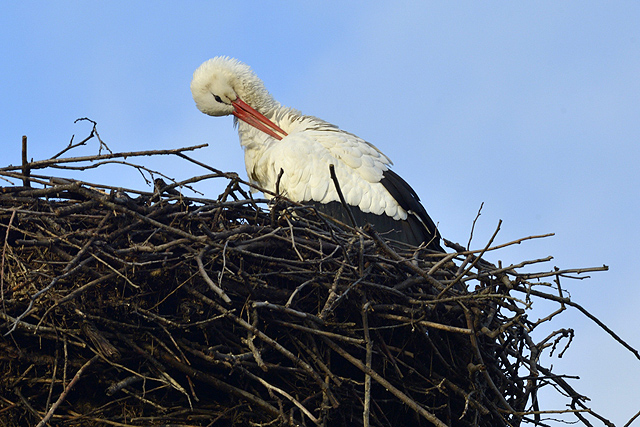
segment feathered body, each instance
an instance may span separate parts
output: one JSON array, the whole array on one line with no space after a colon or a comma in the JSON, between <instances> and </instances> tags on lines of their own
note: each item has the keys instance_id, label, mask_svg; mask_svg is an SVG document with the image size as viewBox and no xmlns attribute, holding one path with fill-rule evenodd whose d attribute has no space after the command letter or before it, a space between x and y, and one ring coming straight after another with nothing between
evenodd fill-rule
<instances>
[{"instance_id":1,"label":"feathered body","mask_svg":"<svg viewBox=\"0 0 640 427\"><path fill-rule=\"evenodd\" d=\"M244 149L246 170L250 180L261 187L275 192L277 183L280 194L298 202L308 202L339 220L349 223L347 214L342 206L333 180L330 175L330 165L334 166L339 186L359 225L369 222L381 233L387 233L386 237L415 245L427 243L431 249L442 251L436 227L420 203L417 195L405 181L389 169L391 160L372 144L316 117L304 115L293 109L280 105L266 89L263 83L246 64L227 57L217 57L205 62L195 71L191 85L192 94L197 106L203 113L215 116L235 114L241 144Z\"/></svg>"}]
</instances>

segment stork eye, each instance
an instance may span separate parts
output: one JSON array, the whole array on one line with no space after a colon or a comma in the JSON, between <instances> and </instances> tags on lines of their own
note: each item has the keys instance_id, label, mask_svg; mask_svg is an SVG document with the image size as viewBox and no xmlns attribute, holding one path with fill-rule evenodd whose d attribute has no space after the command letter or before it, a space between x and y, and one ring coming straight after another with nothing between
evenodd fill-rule
<instances>
[{"instance_id":1,"label":"stork eye","mask_svg":"<svg viewBox=\"0 0 640 427\"><path fill-rule=\"evenodd\" d=\"M220 96L213 94L214 99L218 102L220 103L224 103Z\"/></svg>"}]
</instances>

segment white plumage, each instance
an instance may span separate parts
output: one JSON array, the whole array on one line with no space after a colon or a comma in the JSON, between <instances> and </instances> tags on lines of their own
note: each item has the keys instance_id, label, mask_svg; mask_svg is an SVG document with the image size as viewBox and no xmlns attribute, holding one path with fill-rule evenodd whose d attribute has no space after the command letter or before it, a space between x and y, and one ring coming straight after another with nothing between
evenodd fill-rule
<instances>
[{"instance_id":1,"label":"white plumage","mask_svg":"<svg viewBox=\"0 0 640 427\"><path fill-rule=\"evenodd\" d=\"M439 249L437 230L413 191L402 179L389 170L390 159L373 145L356 136L318 118L304 115L293 109L281 106L269 93L262 82L247 65L229 57L216 57L205 62L195 71L191 85L192 94L197 106L203 113L214 116L235 115L241 144L244 149L247 173L251 181L263 188L275 192L277 183L281 194L297 202L313 202L316 207L340 202L338 193L330 175L330 165L334 165L338 182L347 204L358 208L362 213L387 217L393 226L378 231L401 230L400 224L412 216L419 219L418 226L427 229L424 237L431 237L432 248ZM395 187L409 203L398 200L398 194L392 195L389 184ZM421 243L420 239L404 239L399 234L391 237L415 244ZM386 179L396 180L390 184Z\"/></svg>"}]
</instances>

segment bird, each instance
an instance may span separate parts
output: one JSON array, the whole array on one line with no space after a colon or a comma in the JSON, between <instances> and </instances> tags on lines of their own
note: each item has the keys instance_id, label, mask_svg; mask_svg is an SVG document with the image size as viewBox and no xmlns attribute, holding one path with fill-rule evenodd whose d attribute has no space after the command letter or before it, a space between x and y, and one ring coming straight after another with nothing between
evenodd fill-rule
<instances>
[{"instance_id":1,"label":"bird","mask_svg":"<svg viewBox=\"0 0 640 427\"><path fill-rule=\"evenodd\" d=\"M196 106L202 113L212 116L233 116L243 150L247 174L251 183L297 202L312 206L331 217L346 224L354 220L357 227L369 223L385 239L444 253L440 243L440 233L411 186L390 168L392 161L371 143L328 122L282 105L272 96L251 68L237 59L226 56L218 56L204 62L194 72L190 87Z\"/></svg>"}]
</instances>

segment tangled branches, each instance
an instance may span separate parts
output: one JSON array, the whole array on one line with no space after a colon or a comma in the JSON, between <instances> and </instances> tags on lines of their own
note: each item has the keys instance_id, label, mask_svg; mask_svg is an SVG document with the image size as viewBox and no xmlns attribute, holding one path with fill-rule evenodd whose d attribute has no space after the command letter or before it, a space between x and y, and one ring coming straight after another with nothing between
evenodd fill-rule
<instances>
[{"instance_id":1,"label":"tangled branches","mask_svg":"<svg viewBox=\"0 0 640 427\"><path fill-rule=\"evenodd\" d=\"M419 248L391 245L368 227L360 231L336 224L310 208L280 200L265 210L265 201L250 198L238 176L215 171L209 176L228 180L227 188L217 200L187 198L159 180L154 193L128 191L33 175L34 161L29 169L0 169L1 174L38 185L0 187L0 234L2 238L2 277L0 317L4 335L0 340L0 413L5 425L43 424L52 419L63 425L236 425L493 426L544 425L553 412L571 412L586 426L589 416L611 424L585 405L586 398L573 389L566 376L554 373L542 363L542 353L564 351L573 336L572 329L559 329L536 342L533 331L570 305L579 307L562 292L561 278L607 267L519 274L517 268L547 260L530 260L503 268L481 258L500 246L470 251L446 241L454 253L438 254ZM565 395L570 409L549 410L539 407L537 393L546 385ZM556 302L557 310L538 320L528 319L527 312L536 298Z\"/></svg>"}]
</instances>

